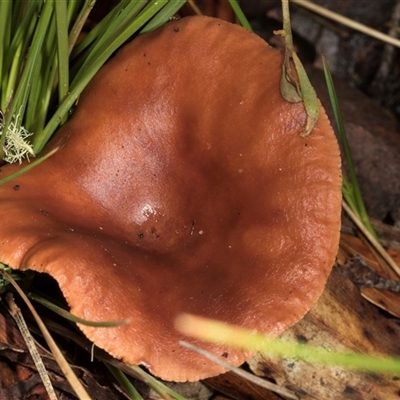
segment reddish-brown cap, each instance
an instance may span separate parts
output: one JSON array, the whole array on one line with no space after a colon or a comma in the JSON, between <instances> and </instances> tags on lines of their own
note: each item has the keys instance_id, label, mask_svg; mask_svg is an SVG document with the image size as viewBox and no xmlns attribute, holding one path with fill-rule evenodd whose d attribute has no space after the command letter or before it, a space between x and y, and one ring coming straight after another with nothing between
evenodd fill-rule
<instances>
[{"instance_id":1,"label":"reddish-brown cap","mask_svg":"<svg viewBox=\"0 0 400 400\"><path fill-rule=\"evenodd\" d=\"M303 106L283 101L279 89L282 55L255 35L236 25L206 17L191 17L169 23L157 31L140 36L122 49L97 75L81 97L75 115L61 128L49 147L62 146L57 153L38 167L0 188L0 260L14 268L46 272L57 280L74 314L89 320L114 320L132 318L128 325L111 328L80 327L97 346L130 364L142 364L159 377L174 381L197 380L223 372L220 367L179 346L178 341L183 338L172 326L175 318L181 311L213 318L276 335L300 319L316 301L323 289L338 248L341 199L341 172L338 146L324 110L312 134L305 138L300 135L307 121ZM251 354L216 345L194 342L238 366ZM2 168L2 177L20 167L13 165Z\"/></svg>"}]
</instances>

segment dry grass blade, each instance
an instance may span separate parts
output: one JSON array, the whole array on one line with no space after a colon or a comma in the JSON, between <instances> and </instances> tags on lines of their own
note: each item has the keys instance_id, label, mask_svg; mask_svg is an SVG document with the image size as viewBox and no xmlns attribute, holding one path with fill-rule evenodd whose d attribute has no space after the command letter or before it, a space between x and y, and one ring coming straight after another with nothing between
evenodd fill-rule
<instances>
[{"instance_id":1,"label":"dry grass blade","mask_svg":"<svg viewBox=\"0 0 400 400\"><path fill-rule=\"evenodd\" d=\"M293 392L287 389L267 381L239 368L233 366L227 362L205 350L201 349L194 345L184 341L180 341L180 345L193 351L218 364L247 380L258 385L276 393L283 396L288 399L292 399L297 400L298 398Z\"/></svg>"},{"instance_id":2,"label":"dry grass blade","mask_svg":"<svg viewBox=\"0 0 400 400\"><path fill-rule=\"evenodd\" d=\"M202 15L202 13L198 6L196 4L194 0L187 0L188 3L192 9L195 13L197 15Z\"/></svg>"},{"instance_id":3,"label":"dry grass blade","mask_svg":"<svg viewBox=\"0 0 400 400\"><path fill-rule=\"evenodd\" d=\"M8 293L6 299L10 308L10 312L12 316L17 324L20 331L24 339L33 360L37 369L50 400L57 400L56 394L46 369L38 351L35 345L34 340L27 326L20 310L16 304L13 295L10 293Z\"/></svg>"},{"instance_id":4,"label":"dry grass blade","mask_svg":"<svg viewBox=\"0 0 400 400\"><path fill-rule=\"evenodd\" d=\"M49 330L59 335L72 341L93 356L98 360L108 364L139 381L143 382L158 394L163 399L169 400L173 399L180 400L184 400L186 399L172 390L145 371L138 366L130 366L114 358L103 350L95 346L86 338L51 320L46 320L46 324Z\"/></svg>"},{"instance_id":5,"label":"dry grass blade","mask_svg":"<svg viewBox=\"0 0 400 400\"><path fill-rule=\"evenodd\" d=\"M390 255L386 251L380 244L364 226L351 209L343 200L342 204L343 208L352 220L357 227L372 245L374 248L384 260L393 270L400 278L400 268Z\"/></svg>"},{"instance_id":6,"label":"dry grass blade","mask_svg":"<svg viewBox=\"0 0 400 400\"><path fill-rule=\"evenodd\" d=\"M314 3L310 1L306 0L289 0L293 3L310 10L318 14L358 31L375 38L384 42L395 46L400 48L400 40L383 33L351 19L329 10Z\"/></svg>"},{"instance_id":7,"label":"dry grass blade","mask_svg":"<svg viewBox=\"0 0 400 400\"><path fill-rule=\"evenodd\" d=\"M20 287L8 273L4 271L0 271L1 274L8 280L18 293L27 305L33 316L56 361L59 365L64 375L68 381L71 385L76 394L80 400L91 400L89 395L80 382L53 339L49 332L29 300Z\"/></svg>"}]
</instances>

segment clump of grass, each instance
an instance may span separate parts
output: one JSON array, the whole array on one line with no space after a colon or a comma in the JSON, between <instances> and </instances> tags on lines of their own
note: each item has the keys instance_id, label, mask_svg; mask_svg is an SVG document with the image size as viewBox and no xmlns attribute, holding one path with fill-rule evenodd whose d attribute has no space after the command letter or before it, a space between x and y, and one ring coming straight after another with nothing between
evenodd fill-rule
<instances>
[{"instance_id":1,"label":"clump of grass","mask_svg":"<svg viewBox=\"0 0 400 400\"><path fill-rule=\"evenodd\" d=\"M122 1L113 9L90 31L86 33L82 41L76 46L77 39L96 0L69 1L65 0L36 1L0 2L0 110L2 114L2 120L0 144L0 158L8 162L21 161L24 156L37 154L41 151L60 124L67 120L68 113L85 87L110 56L126 41L133 35L151 30L163 24L180 9L186 0L143 0L131 2ZM29 134L31 143L26 141Z\"/></svg>"}]
</instances>

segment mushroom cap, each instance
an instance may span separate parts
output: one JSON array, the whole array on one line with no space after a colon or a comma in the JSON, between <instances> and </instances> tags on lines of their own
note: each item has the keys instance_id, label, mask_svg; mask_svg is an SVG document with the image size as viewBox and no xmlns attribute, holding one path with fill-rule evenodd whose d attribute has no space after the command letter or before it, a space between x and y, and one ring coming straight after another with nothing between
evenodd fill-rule
<instances>
[{"instance_id":1,"label":"mushroom cap","mask_svg":"<svg viewBox=\"0 0 400 400\"><path fill-rule=\"evenodd\" d=\"M48 273L56 279L73 313L81 318L100 321L131 318L127 325L109 328L80 327L84 334L98 346L129 364L142 364L162 379L177 381L196 380L222 373L224 369L180 346L177 341L186 338L174 329L174 318L183 312L209 317L276 336L304 316L321 294L338 250L341 200L341 179L339 147L323 109L314 131L306 138L300 136L306 121L303 104L284 102L279 89L282 55L258 37L239 26L208 17L188 17L141 36L122 48L99 72L83 93L73 117L60 129L47 148L62 147L56 154L27 173L0 188L0 260L13 268ZM217 355L224 355L229 363L239 365L251 356L250 352L192 340L196 344ZM10 165L1 168L1 176L6 176L22 166Z\"/></svg>"}]
</instances>

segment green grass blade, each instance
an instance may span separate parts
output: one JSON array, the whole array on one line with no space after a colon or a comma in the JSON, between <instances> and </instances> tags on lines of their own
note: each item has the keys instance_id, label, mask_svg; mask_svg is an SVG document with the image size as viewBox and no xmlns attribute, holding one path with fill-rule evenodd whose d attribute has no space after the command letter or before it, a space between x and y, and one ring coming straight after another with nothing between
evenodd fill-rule
<instances>
[{"instance_id":1,"label":"green grass blade","mask_svg":"<svg viewBox=\"0 0 400 400\"><path fill-rule=\"evenodd\" d=\"M3 111L6 111L6 106L15 92L17 83L26 52L33 36L35 27L37 23L40 8L36 2L29 2L22 16L20 16L16 29L13 30L12 42L7 50L6 56L4 60L3 71L4 75L1 76L2 81L1 100L1 107ZM13 20L15 16L13 11Z\"/></svg>"},{"instance_id":2,"label":"green grass blade","mask_svg":"<svg viewBox=\"0 0 400 400\"><path fill-rule=\"evenodd\" d=\"M32 42L28 57L14 98L6 115L3 132L7 132L9 126L13 118L17 115L16 124L21 124L24 116L26 105L32 82L32 77L36 62L43 44L50 21L54 5L54 0L46 0L43 4L39 20ZM0 143L0 151L2 151L2 159L4 155L4 146L6 135L2 135Z\"/></svg>"},{"instance_id":3,"label":"green grass blade","mask_svg":"<svg viewBox=\"0 0 400 400\"><path fill-rule=\"evenodd\" d=\"M76 19L69 36L69 54L71 54L72 50L73 49L85 23L88 17L96 2L96 0L85 0L85 2L77 18Z\"/></svg>"},{"instance_id":4,"label":"green grass blade","mask_svg":"<svg viewBox=\"0 0 400 400\"><path fill-rule=\"evenodd\" d=\"M24 42L19 42L9 50L8 54L13 54L12 63L10 67L9 66L8 60L5 60L4 70L5 70L3 77L3 81L1 97L1 109L6 113L7 113L9 105L15 92L15 89L21 66L23 56L25 53L27 46L24 46Z\"/></svg>"},{"instance_id":5,"label":"green grass blade","mask_svg":"<svg viewBox=\"0 0 400 400\"><path fill-rule=\"evenodd\" d=\"M239 22L243 27L247 29L251 32L253 32L253 30L251 26L243 12L237 0L229 0L229 2Z\"/></svg>"},{"instance_id":6,"label":"green grass blade","mask_svg":"<svg viewBox=\"0 0 400 400\"><path fill-rule=\"evenodd\" d=\"M21 287L24 287L26 282L29 285L31 281L32 275L31 271L26 271L22 272L17 270L14 270L7 266L1 263L0 264L0 293L2 293L6 291L10 288L10 283L1 273L1 271L5 271L7 273L16 281L20 282Z\"/></svg>"},{"instance_id":7,"label":"green grass blade","mask_svg":"<svg viewBox=\"0 0 400 400\"><path fill-rule=\"evenodd\" d=\"M28 99L26 109L24 126L30 131L36 131L37 127L37 121L40 116L40 103L44 102L43 91L43 85L45 81L45 77L43 75L43 55L39 53L34 66L32 74L32 81L36 83L31 86L31 90Z\"/></svg>"},{"instance_id":8,"label":"green grass blade","mask_svg":"<svg viewBox=\"0 0 400 400\"><path fill-rule=\"evenodd\" d=\"M123 3L121 2L115 7L88 33L86 35L71 51L71 59L76 59L78 55L79 55L83 62L78 63L79 69L86 58L82 55L97 39L102 33L106 32L111 23L116 17L123 9Z\"/></svg>"},{"instance_id":9,"label":"green grass blade","mask_svg":"<svg viewBox=\"0 0 400 400\"><path fill-rule=\"evenodd\" d=\"M124 325L128 323L128 320L108 321L91 321L82 319L72 314L68 311L60 307L48 300L37 294L33 293L29 293L28 297L34 300L66 319L72 322L94 327L112 327Z\"/></svg>"},{"instance_id":10,"label":"green grass blade","mask_svg":"<svg viewBox=\"0 0 400 400\"><path fill-rule=\"evenodd\" d=\"M357 207L354 198L352 187L346 176L343 176L342 191L343 196L346 201L352 210L356 209Z\"/></svg>"},{"instance_id":11,"label":"green grass blade","mask_svg":"<svg viewBox=\"0 0 400 400\"><path fill-rule=\"evenodd\" d=\"M180 332L198 339L213 343L217 343L236 348L256 351L267 355L290 359L302 360L307 362L333 366L334 365L346 368L369 372L387 374L400 374L400 357L392 357L374 356L357 353L346 353L338 352L306 344L301 344L278 338L269 338L261 334L239 327L227 324L222 322L187 314L183 314L176 320L176 326Z\"/></svg>"},{"instance_id":12,"label":"green grass blade","mask_svg":"<svg viewBox=\"0 0 400 400\"><path fill-rule=\"evenodd\" d=\"M324 73L330 99L339 133L339 135L347 164L350 182L346 181L346 187L344 191L346 201L349 203L353 211L372 235L378 240L376 233L373 228L368 216L362 196L352 159L351 151L349 146L338 99L334 85L333 79L325 59L323 59Z\"/></svg>"},{"instance_id":13,"label":"green grass blade","mask_svg":"<svg viewBox=\"0 0 400 400\"><path fill-rule=\"evenodd\" d=\"M172 398L178 400L185 400L185 398L166 386L166 385L159 381L155 378L146 372L138 366L131 366L130 368L135 371L136 374L140 376L141 380L145 383L152 389L160 396L164 399L168 399Z\"/></svg>"},{"instance_id":14,"label":"green grass blade","mask_svg":"<svg viewBox=\"0 0 400 400\"><path fill-rule=\"evenodd\" d=\"M0 2L0 34L1 38L0 40L1 68L0 83L1 103L0 107L3 112L7 114L7 109L15 90L14 86L21 62L19 62L19 54L23 54L27 46L26 40L21 35L21 31L25 33L26 24L35 25L35 17L32 22L27 15L32 9L37 8L36 5L27 4L25 15L21 15L21 2ZM26 32L29 42L31 37L30 33Z\"/></svg>"},{"instance_id":15,"label":"green grass blade","mask_svg":"<svg viewBox=\"0 0 400 400\"><path fill-rule=\"evenodd\" d=\"M122 371L106 362L104 363L114 377L118 382L119 384L130 398L130 399L135 400L143 400L143 398L133 385Z\"/></svg>"},{"instance_id":16,"label":"green grass blade","mask_svg":"<svg viewBox=\"0 0 400 400\"><path fill-rule=\"evenodd\" d=\"M18 177L27 172L44 161L50 157L57 151L58 151L58 147L42 157L37 159L36 160L31 162L14 173L11 174L5 177L0 179L0 186L5 184Z\"/></svg>"},{"instance_id":17,"label":"green grass blade","mask_svg":"<svg viewBox=\"0 0 400 400\"><path fill-rule=\"evenodd\" d=\"M56 35L56 22L53 14L49 25L46 37L43 44L42 49L38 57L38 61L35 66L34 72L36 76L36 80L34 85L32 85L28 103L25 123L27 128L37 135L43 130L51 100L56 101L56 97L52 98L57 78L58 66Z\"/></svg>"},{"instance_id":18,"label":"green grass blade","mask_svg":"<svg viewBox=\"0 0 400 400\"><path fill-rule=\"evenodd\" d=\"M10 25L11 38L12 36L13 38L15 34L18 29L18 27L22 20L26 18L26 16L29 12L30 7L31 8L37 8L37 5L31 4L28 3L33 3L35 2L31 2L24 0L26 1L11 1L12 5L12 14L11 19L6 22Z\"/></svg>"},{"instance_id":19,"label":"green grass blade","mask_svg":"<svg viewBox=\"0 0 400 400\"><path fill-rule=\"evenodd\" d=\"M56 129L63 117L73 105L78 97L89 82L105 62L121 45L141 28L156 14L167 4L167 1L158 0L150 3L149 7L138 15L133 22L129 17L122 21L122 25L117 29L112 37L105 40L102 45L96 47L96 53L90 57L92 63L87 62L82 66L81 70L74 79L70 86L70 91L53 116L43 131L35 135L33 139L34 146L34 150L36 154L42 149Z\"/></svg>"},{"instance_id":20,"label":"green grass blade","mask_svg":"<svg viewBox=\"0 0 400 400\"><path fill-rule=\"evenodd\" d=\"M59 102L61 103L64 98L68 92L69 88L69 61L68 56L69 52L68 43L68 31L67 8L67 4L66 0L57 0L55 3L56 25L57 37L57 45L58 67L58 84ZM62 123L66 121L66 116L63 117Z\"/></svg>"},{"instance_id":21,"label":"green grass blade","mask_svg":"<svg viewBox=\"0 0 400 400\"><path fill-rule=\"evenodd\" d=\"M11 17L12 5L12 1L0 1L0 91L4 90L3 89L2 84L5 80L3 78L3 74L5 70L5 61L6 55L8 51L10 38L10 25L8 22ZM5 110L4 104L0 104L2 111L6 111Z\"/></svg>"},{"instance_id":22,"label":"green grass blade","mask_svg":"<svg viewBox=\"0 0 400 400\"><path fill-rule=\"evenodd\" d=\"M171 17L176 14L179 10L186 2L186 0L172 0L174 1L169 1L167 5L147 24L145 26L140 32L143 33L151 31L161 26L165 23L168 22Z\"/></svg>"},{"instance_id":23,"label":"green grass blade","mask_svg":"<svg viewBox=\"0 0 400 400\"><path fill-rule=\"evenodd\" d=\"M166 4L166 0L158 0L151 3L138 15L139 11L147 2L143 0L137 2L134 7L124 9L127 11L126 15L121 13L112 23L110 27L114 34L111 36L104 35L93 50L93 56L88 58L87 62L83 65L82 70L84 71L90 65L103 64L107 58L129 38L135 33L146 23ZM132 25L131 16L135 16L135 19ZM102 61L98 61L99 57ZM96 60L95 63L91 61Z\"/></svg>"},{"instance_id":24,"label":"green grass blade","mask_svg":"<svg viewBox=\"0 0 400 400\"><path fill-rule=\"evenodd\" d=\"M116 39L120 33L126 31L134 18L136 18L138 14L146 4L148 0L142 0L128 3L124 8L123 3L119 4L122 10L112 14L112 18L109 22L107 26L104 26L102 31L100 31L97 39L89 49L89 52L85 53L84 61L77 76L74 79L74 81L80 79L82 75L86 74L86 70L89 68L103 55ZM118 6L116 10L120 10Z\"/></svg>"}]
</instances>

